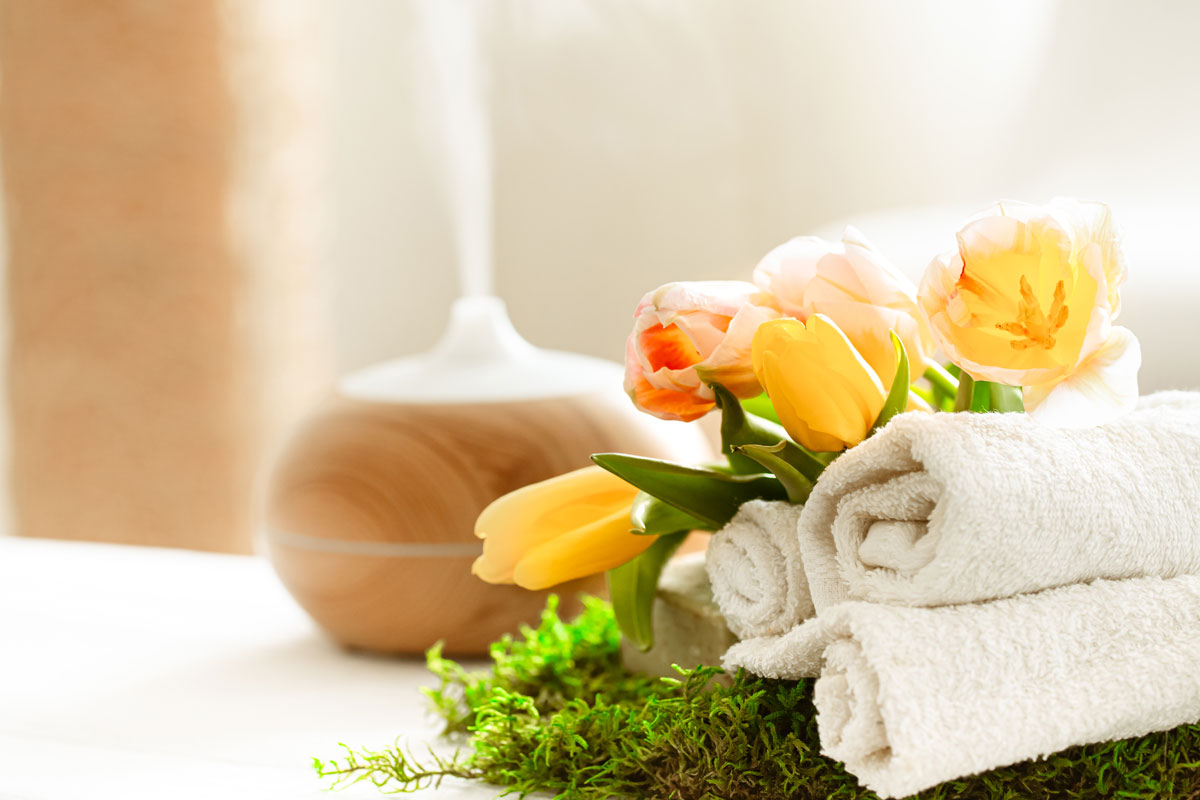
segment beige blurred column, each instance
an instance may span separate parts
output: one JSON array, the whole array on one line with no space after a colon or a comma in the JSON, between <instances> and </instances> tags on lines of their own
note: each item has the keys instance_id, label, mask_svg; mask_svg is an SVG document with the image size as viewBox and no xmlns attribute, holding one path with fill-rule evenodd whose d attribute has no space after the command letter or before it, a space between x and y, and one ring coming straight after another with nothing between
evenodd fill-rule
<instances>
[{"instance_id":1,"label":"beige blurred column","mask_svg":"<svg viewBox=\"0 0 1200 800\"><path fill-rule=\"evenodd\" d=\"M253 548L255 488L269 450L325 377L325 342L320 301L321 28L316 5L306 0L0 0L0 123L9 250L11 463L17 534L240 552Z\"/></svg>"}]
</instances>

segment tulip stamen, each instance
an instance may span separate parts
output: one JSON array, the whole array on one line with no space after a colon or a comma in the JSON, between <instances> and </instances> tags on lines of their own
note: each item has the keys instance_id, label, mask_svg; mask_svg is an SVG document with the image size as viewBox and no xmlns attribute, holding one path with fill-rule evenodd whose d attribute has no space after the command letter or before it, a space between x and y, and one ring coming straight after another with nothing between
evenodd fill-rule
<instances>
[{"instance_id":1,"label":"tulip stamen","mask_svg":"<svg viewBox=\"0 0 1200 800\"><path fill-rule=\"evenodd\" d=\"M1055 287L1049 313L1043 312L1041 305L1025 275L1020 277L1020 299L1018 304L1017 321L996 324L995 328L1017 336L1010 344L1013 349L1023 350L1038 346L1050 351L1056 344L1055 335L1065 324L1069 315L1069 309L1065 303L1066 298L1064 281L1059 280Z\"/></svg>"}]
</instances>

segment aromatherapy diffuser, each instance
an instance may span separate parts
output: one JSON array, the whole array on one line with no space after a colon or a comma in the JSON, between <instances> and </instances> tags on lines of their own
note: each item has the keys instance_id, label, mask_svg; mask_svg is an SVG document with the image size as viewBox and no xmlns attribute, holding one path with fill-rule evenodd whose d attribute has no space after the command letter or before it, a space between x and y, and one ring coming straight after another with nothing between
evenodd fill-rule
<instances>
[{"instance_id":1,"label":"aromatherapy diffuser","mask_svg":"<svg viewBox=\"0 0 1200 800\"><path fill-rule=\"evenodd\" d=\"M592 452L619 451L678 460L702 460L712 454L707 441L695 427L661 422L638 412L621 390L621 367L605 360L532 347L513 330L499 298L477 295L456 300L446 335L429 354L380 364L344 377L327 403L297 431L274 471L269 500L267 540L271 559L288 590L323 629L344 645L385 652L418 653L442 639L448 652L482 655L490 642L524 622L536 622L548 593L485 584L469 573L482 545L473 532L475 517L492 500L514 489L588 464ZM578 590L600 591L603 579L595 578L555 588L570 614Z\"/></svg>"},{"instance_id":2,"label":"aromatherapy diffuser","mask_svg":"<svg viewBox=\"0 0 1200 800\"><path fill-rule=\"evenodd\" d=\"M663 422L639 413L621 391L622 370L616 363L533 347L516 334L499 299L492 296L490 151L476 15L465 1L431 0L416 5L432 74L431 115L439 119L446 194L456 235L462 297L455 302L446 334L429 354L377 365L345 377L325 405L297 431L274 471L268 505L268 548L275 567L290 592L323 628L344 645L380 651L418 653L442 639L448 652L481 655L498 636L539 618L547 593L486 584L469 573L483 546L474 536L474 519L488 503L511 490L587 465L593 452L619 451L678 460L704 460L712 451L697 427ZM570 613L578 589L601 590L602 578L555 588Z\"/></svg>"}]
</instances>

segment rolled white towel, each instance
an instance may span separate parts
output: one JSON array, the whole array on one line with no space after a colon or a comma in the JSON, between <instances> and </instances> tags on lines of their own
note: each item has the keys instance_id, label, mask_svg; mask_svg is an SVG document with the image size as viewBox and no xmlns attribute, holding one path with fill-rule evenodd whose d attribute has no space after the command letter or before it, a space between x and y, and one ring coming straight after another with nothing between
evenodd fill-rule
<instances>
[{"instance_id":1,"label":"rolled white towel","mask_svg":"<svg viewBox=\"0 0 1200 800\"><path fill-rule=\"evenodd\" d=\"M1075 585L989 603L937 608L918 608L851 602L830 610L822 619L830 642L814 693L822 750L882 797L902 797L954 778L1053 753L1077 745L1132 737L1200 721L1200 576L1183 576L1170 579L1146 578Z\"/></svg>"},{"instance_id":2,"label":"rolled white towel","mask_svg":"<svg viewBox=\"0 0 1200 800\"><path fill-rule=\"evenodd\" d=\"M734 518L712 537L707 549L706 564L715 599L731 630L741 638L782 634L813 614L813 607L800 554L797 526L801 508L785 502L754 500L743 504Z\"/></svg>"},{"instance_id":3,"label":"rolled white towel","mask_svg":"<svg viewBox=\"0 0 1200 800\"><path fill-rule=\"evenodd\" d=\"M823 617L813 617L780 635L766 635L745 638L729 647L722 659L722 666L731 673L743 668L752 675L778 680L796 680L819 676L823 660L823 652L831 640Z\"/></svg>"},{"instance_id":4,"label":"rolled white towel","mask_svg":"<svg viewBox=\"0 0 1200 800\"><path fill-rule=\"evenodd\" d=\"M834 462L823 474L806 505L799 528L803 562L817 613L847 599L918 606L976 602L1096 579L1200 574L1200 415L1200 393L1169 392L1145 398L1138 409L1108 426L1085 429L1054 429L1021 414L905 414Z\"/></svg>"}]
</instances>

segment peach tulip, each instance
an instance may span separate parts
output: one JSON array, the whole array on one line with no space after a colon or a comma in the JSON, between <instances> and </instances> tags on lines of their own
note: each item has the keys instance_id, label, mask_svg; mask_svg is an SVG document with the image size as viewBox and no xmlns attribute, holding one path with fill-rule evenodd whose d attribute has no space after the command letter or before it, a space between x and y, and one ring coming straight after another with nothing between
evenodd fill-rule
<instances>
[{"instance_id":1,"label":"peach tulip","mask_svg":"<svg viewBox=\"0 0 1200 800\"><path fill-rule=\"evenodd\" d=\"M715 406L715 397L706 383L719 383L739 397L753 397L761 392L751 361L751 341L760 323L780 316L769 300L755 285L741 281L671 282L646 295L636 309L634 328L626 343L625 390L639 408L663 419L691 421L704 415Z\"/></svg>"},{"instance_id":2,"label":"peach tulip","mask_svg":"<svg viewBox=\"0 0 1200 800\"><path fill-rule=\"evenodd\" d=\"M934 338L946 355L974 378L1022 387L1027 411L1043 420L1066 425L1100 424L1133 407L1136 401L1140 349L1133 333L1112 324L1120 305L1120 286L1127 273L1108 209L1104 204L1057 199L1047 206L1004 202L970 220L958 234L958 248L933 259L921 283L920 302L931 323Z\"/></svg>"},{"instance_id":3,"label":"peach tulip","mask_svg":"<svg viewBox=\"0 0 1200 800\"><path fill-rule=\"evenodd\" d=\"M483 553L473 564L472 573L489 583L513 583L534 591L620 566L640 554L653 543L656 537L631 533L630 514L638 489L597 466L591 466L521 488L494 501L478 516L475 532L483 541Z\"/></svg>"},{"instance_id":4,"label":"peach tulip","mask_svg":"<svg viewBox=\"0 0 1200 800\"><path fill-rule=\"evenodd\" d=\"M833 321L885 383L890 383L895 366L894 351L889 332L896 331L909 355L912 381L920 378L934 350L929 327L918 306L915 285L870 244L857 229L847 226L839 243L810 236L794 238L769 252L755 269L753 279L758 286L773 295L782 313L803 320L818 312Z\"/></svg>"}]
</instances>

